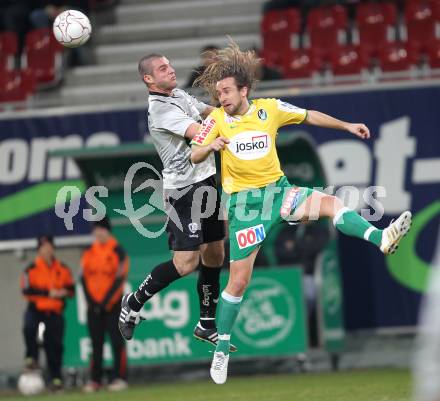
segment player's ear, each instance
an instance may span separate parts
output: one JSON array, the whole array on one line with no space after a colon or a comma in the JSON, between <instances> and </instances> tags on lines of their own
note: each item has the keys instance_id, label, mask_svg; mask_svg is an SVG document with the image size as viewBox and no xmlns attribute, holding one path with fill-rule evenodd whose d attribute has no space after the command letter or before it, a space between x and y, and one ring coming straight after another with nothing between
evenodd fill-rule
<instances>
[{"instance_id":1,"label":"player's ear","mask_svg":"<svg viewBox=\"0 0 440 401\"><path fill-rule=\"evenodd\" d=\"M249 90L247 86L244 86L240 88L240 95L244 97L247 97L249 93Z\"/></svg>"},{"instance_id":2,"label":"player's ear","mask_svg":"<svg viewBox=\"0 0 440 401\"><path fill-rule=\"evenodd\" d=\"M145 83L149 84L154 83L154 80L152 76L148 74L144 74L143 79Z\"/></svg>"}]
</instances>

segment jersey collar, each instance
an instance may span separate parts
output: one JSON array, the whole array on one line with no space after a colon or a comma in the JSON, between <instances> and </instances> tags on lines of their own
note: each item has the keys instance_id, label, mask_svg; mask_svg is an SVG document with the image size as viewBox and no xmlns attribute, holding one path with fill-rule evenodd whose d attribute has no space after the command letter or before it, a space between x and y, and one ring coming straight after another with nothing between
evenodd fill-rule
<instances>
[{"instance_id":1,"label":"jersey collar","mask_svg":"<svg viewBox=\"0 0 440 401\"><path fill-rule=\"evenodd\" d=\"M151 95L166 97L172 97L169 95L164 93L152 91L151 92L150 90L149 95Z\"/></svg>"}]
</instances>

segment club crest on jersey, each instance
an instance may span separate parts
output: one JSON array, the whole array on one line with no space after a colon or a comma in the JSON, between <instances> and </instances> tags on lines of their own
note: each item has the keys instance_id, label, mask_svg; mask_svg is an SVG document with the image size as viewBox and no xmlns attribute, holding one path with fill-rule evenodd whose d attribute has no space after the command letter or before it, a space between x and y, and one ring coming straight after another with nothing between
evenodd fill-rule
<instances>
[{"instance_id":1,"label":"club crest on jersey","mask_svg":"<svg viewBox=\"0 0 440 401\"><path fill-rule=\"evenodd\" d=\"M257 244L262 242L266 238L265 230L263 224L260 224L255 226L245 229L238 231L235 233L239 249L243 249Z\"/></svg>"},{"instance_id":2,"label":"club crest on jersey","mask_svg":"<svg viewBox=\"0 0 440 401\"><path fill-rule=\"evenodd\" d=\"M199 144L203 144L204 141L207 136L212 130L215 125L215 120L212 118L208 118L210 119L205 120L201 128L201 131L194 137L193 141Z\"/></svg>"},{"instance_id":3,"label":"club crest on jersey","mask_svg":"<svg viewBox=\"0 0 440 401\"><path fill-rule=\"evenodd\" d=\"M246 131L238 134L231 138L228 148L237 158L244 160L252 160L259 159L265 156L269 153L271 145L271 137L266 132L258 131Z\"/></svg>"},{"instance_id":4,"label":"club crest on jersey","mask_svg":"<svg viewBox=\"0 0 440 401\"><path fill-rule=\"evenodd\" d=\"M292 210L294 210L296 207L300 198L300 188L298 187L293 187L289 192L285 198L282 204L282 206L280 210L280 214L282 218L285 218L289 216Z\"/></svg>"},{"instance_id":5,"label":"club crest on jersey","mask_svg":"<svg viewBox=\"0 0 440 401\"><path fill-rule=\"evenodd\" d=\"M263 121L267 119L267 112L263 109L259 109L257 113L258 116L260 120L264 120Z\"/></svg>"}]
</instances>

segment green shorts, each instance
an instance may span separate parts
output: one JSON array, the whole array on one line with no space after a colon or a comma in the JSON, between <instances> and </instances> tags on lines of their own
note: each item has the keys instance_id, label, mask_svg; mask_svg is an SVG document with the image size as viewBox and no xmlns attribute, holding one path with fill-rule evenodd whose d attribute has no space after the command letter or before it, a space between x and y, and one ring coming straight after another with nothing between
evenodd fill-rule
<instances>
[{"instance_id":1,"label":"green shorts","mask_svg":"<svg viewBox=\"0 0 440 401\"><path fill-rule=\"evenodd\" d=\"M277 181L259 189L252 189L231 194L229 202L228 212L229 228L230 250L230 261L234 261L243 259L250 255L256 248L260 246L271 230L276 225L286 221L292 221L292 216L295 211L312 193L313 189L305 187L300 187L292 186L284 175Z\"/></svg>"}]
</instances>

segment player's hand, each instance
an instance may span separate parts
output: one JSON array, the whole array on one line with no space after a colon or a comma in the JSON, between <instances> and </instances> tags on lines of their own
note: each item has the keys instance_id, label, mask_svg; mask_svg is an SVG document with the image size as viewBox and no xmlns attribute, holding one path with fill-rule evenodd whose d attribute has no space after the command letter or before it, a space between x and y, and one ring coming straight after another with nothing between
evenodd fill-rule
<instances>
[{"instance_id":1,"label":"player's hand","mask_svg":"<svg viewBox=\"0 0 440 401\"><path fill-rule=\"evenodd\" d=\"M351 123L347 125L347 130L353 134L363 139L369 139L370 137L370 132L367 126L363 124Z\"/></svg>"},{"instance_id":2,"label":"player's hand","mask_svg":"<svg viewBox=\"0 0 440 401\"><path fill-rule=\"evenodd\" d=\"M209 146L209 148L213 151L219 151L223 149L229 143L230 143L229 139L224 137L217 137Z\"/></svg>"}]
</instances>

